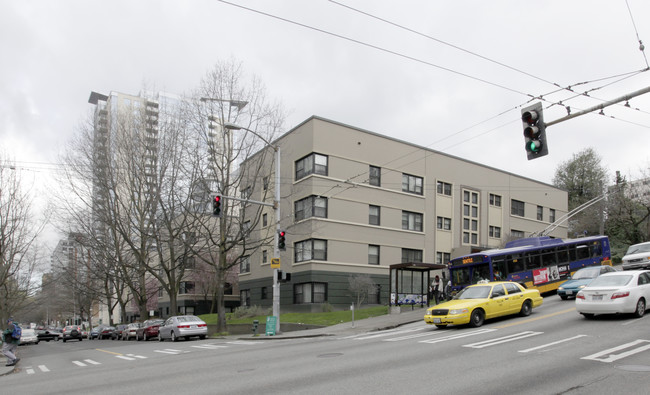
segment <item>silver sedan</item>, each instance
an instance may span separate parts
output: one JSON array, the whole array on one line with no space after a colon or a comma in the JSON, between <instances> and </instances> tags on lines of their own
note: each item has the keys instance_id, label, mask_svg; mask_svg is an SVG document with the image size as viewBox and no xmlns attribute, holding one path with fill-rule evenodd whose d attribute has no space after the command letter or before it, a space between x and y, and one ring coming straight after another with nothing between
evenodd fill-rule
<instances>
[{"instance_id":1,"label":"silver sedan","mask_svg":"<svg viewBox=\"0 0 650 395\"><path fill-rule=\"evenodd\" d=\"M173 316L166 319L159 329L158 339L161 341L168 339L172 341L176 341L180 338L188 339L191 337L198 337L201 339L205 339L208 331L206 323L198 317L191 315L182 315L180 316Z\"/></svg>"},{"instance_id":2,"label":"silver sedan","mask_svg":"<svg viewBox=\"0 0 650 395\"><path fill-rule=\"evenodd\" d=\"M648 301L650 301L650 271L637 270L605 273L595 279L578 293L576 297L576 310L586 318L591 318L596 314L611 314L630 313L637 317L642 317L648 307Z\"/></svg>"}]
</instances>

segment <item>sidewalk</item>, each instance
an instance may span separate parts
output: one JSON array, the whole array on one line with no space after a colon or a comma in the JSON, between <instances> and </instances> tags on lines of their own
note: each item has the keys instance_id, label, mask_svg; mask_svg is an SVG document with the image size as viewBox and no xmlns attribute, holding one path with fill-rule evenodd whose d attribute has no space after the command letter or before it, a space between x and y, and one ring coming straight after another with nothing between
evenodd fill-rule
<instances>
[{"instance_id":1,"label":"sidewalk","mask_svg":"<svg viewBox=\"0 0 650 395\"><path fill-rule=\"evenodd\" d=\"M390 314L358 320L353 322L348 322L316 329L293 331L280 333L273 336L266 336L263 332L257 336L249 335L236 335L228 336L242 340L263 340L286 339L325 336L340 336L351 335L395 328L407 324L415 322L422 322L426 309L427 308L403 306L400 314Z\"/></svg>"}]
</instances>

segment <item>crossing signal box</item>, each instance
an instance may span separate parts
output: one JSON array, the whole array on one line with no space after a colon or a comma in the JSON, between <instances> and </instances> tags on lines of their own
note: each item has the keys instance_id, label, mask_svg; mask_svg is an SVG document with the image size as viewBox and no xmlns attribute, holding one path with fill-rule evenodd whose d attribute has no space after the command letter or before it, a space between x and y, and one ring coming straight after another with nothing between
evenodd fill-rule
<instances>
[{"instance_id":1,"label":"crossing signal box","mask_svg":"<svg viewBox=\"0 0 650 395\"><path fill-rule=\"evenodd\" d=\"M548 154L548 146L546 137L545 124L543 118L543 110L542 103L538 102L521 110L523 127L523 132L525 139L525 147L528 160L539 158Z\"/></svg>"},{"instance_id":2,"label":"crossing signal box","mask_svg":"<svg viewBox=\"0 0 650 395\"><path fill-rule=\"evenodd\" d=\"M213 216L217 217L221 217L221 201L222 197L219 195L215 195L213 199Z\"/></svg>"}]
</instances>

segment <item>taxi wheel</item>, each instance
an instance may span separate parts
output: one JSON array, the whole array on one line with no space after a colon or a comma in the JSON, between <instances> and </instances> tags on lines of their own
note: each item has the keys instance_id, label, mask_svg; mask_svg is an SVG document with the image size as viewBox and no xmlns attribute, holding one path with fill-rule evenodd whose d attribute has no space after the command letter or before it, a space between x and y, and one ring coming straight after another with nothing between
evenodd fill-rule
<instances>
[{"instance_id":1,"label":"taxi wheel","mask_svg":"<svg viewBox=\"0 0 650 395\"><path fill-rule=\"evenodd\" d=\"M484 320L484 314L482 310L478 309L477 309L472 312L470 319L470 326L475 327L479 327L483 324Z\"/></svg>"},{"instance_id":2,"label":"taxi wheel","mask_svg":"<svg viewBox=\"0 0 650 395\"><path fill-rule=\"evenodd\" d=\"M634 317L638 318L642 317L645 313L646 307L645 301L642 297L641 299L639 299L637 303L635 312L634 313Z\"/></svg>"},{"instance_id":3,"label":"taxi wheel","mask_svg":"<svg viewBox=\"0 0 650 395\"><path fill-rule=\"evenodd\" d=\"M520 315L523 316L528 316L531 314L532 308L532 304L530 300L526 300L522 305L520 312Z\"/></svg>"}]
</instances>

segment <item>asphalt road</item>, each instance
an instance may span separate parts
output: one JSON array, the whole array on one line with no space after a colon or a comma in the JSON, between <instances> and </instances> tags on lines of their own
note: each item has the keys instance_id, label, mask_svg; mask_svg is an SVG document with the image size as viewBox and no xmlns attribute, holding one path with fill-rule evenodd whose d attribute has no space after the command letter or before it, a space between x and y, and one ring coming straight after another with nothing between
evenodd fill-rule
<instances>
[{"instance_id":1,"label":"asphalt road","mask_svg":"<svg viewBox=\"0 0 650 395\"><path fill-rule=\"evenodd\" d=\"M22 361L14 373L0 378L0 387L11 388L12 393L37 394L179 394L254 394L258 393L285 394L405 394L616 394L646 394L650 385L650 315L640 319L628 317L609 317L587 320L575 312L573 303L552 295L528 317L515 317L490 321L478 329L464 327L440 329L419 322L386 331L322 337L263 341L249 341L232 338L182 341L176 343L110 341L54 342L20 347Z\"/></svg>"}]
</instances>

